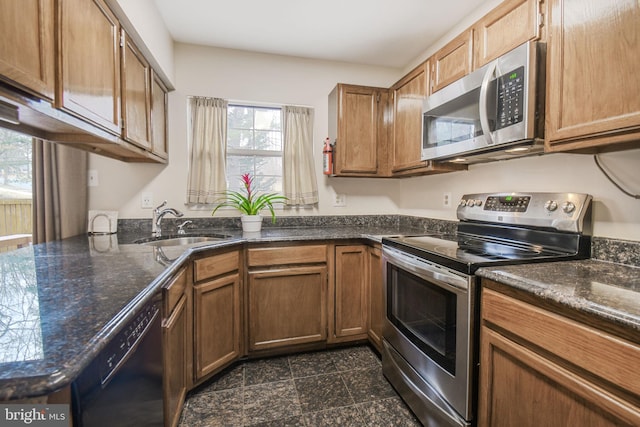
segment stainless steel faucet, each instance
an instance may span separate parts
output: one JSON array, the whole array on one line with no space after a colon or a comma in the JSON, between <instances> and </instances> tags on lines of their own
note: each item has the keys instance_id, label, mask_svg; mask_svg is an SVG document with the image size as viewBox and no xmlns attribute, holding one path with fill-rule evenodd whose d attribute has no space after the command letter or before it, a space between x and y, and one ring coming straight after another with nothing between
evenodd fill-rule
<instances>
[{"instance_id":1,"label":"stainless steel faucet","mask_svg":"<svg viewBox=\"0 0 640 427\"><path fill-rule=\"evenodd\" d=\"M167 214L171 214L177 217L181 217L185 214L173 208L168 208L162 209L167 203L166 199L164 202L153 210L152 227L152 237L161 237L161 222L163 217Z\"/></svg>"}]
</instances>

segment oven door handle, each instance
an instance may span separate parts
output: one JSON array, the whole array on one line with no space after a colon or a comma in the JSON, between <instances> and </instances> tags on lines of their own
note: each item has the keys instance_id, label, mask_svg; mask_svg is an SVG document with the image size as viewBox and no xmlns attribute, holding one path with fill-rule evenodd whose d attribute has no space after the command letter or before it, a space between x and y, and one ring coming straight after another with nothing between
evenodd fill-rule
<instances>
[{"instance_id":1,"label":"oven door handle","mask_svg":"<svg viewBox=\"0 0 640 427\"><path fill-rule=\"evenodd\" d=\"M433 281L442 288L458 294L467 292L469 287L468 280L460 276L421 260L404 254L397 250L387 247L383 247L383 253L386 257L388 262L425 279Z\"/></svg>"}]
</instances>

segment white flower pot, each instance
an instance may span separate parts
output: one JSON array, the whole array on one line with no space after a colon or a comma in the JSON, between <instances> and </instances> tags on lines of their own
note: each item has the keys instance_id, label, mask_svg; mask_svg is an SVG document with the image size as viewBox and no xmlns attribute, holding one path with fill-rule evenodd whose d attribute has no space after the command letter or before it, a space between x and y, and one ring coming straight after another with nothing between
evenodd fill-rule
<instances>
[{"instance_id":1,"label":"white flower pot","mask_svg":"<svg viewBox=\"0 0 640 427\"><path fill-rule=\"evenodd\" d=\"M261 230L262 220L262 215L242 215L241 218L242 224L242 228L244 232L258 232Z\"/></svg>"}]
</instances>

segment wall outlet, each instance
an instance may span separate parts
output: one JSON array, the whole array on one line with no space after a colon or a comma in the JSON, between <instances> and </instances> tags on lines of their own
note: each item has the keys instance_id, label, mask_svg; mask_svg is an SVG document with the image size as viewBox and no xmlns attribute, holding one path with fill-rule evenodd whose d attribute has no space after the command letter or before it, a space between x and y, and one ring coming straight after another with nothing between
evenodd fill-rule
<instances>
[{"instance_id":1,"label":"wall outlet","mask_svg":"<svg viewBox=\"0 0 640 427\"><path fill-rule=\"evenodd\" d=\"M144 209L152 209L153 207L153 197L152 193L148 192L144 192L146 193L142 193L141 200L141 207Z\"/></svg>"},{"instance_id":2,"label":"wall outlet","mask_svg":"<svg viewBox=\"0 0 640 427\"><path fill-rule=\"evenodd\" d=\"M334 197L333 206L336 207L345 207L346 205L346 195L344 194L335 194Z\"/></svg>"},{"instance_id":3,"label":"wall outlet","mask_svg":"<svg viewBox=\"0 0 640 427\"><path fill-rule=\"evenodd\" d=\"M443 195L443 207L451 207L452 203L452 193L450 192L444 192Z\"/></svg>"},{"instance_id":4,"label":"wall outlet","mask_svg":"<svg viewBox=\"0 0 640 427\"><path fill-rule=\"evenodd\" d=\"M98 171L94 169L95 170L88 170L88 176L87 174L88 180L88 186L91 187L96 187L99 185L98 180Z\"/></svg>"}]
</instances>

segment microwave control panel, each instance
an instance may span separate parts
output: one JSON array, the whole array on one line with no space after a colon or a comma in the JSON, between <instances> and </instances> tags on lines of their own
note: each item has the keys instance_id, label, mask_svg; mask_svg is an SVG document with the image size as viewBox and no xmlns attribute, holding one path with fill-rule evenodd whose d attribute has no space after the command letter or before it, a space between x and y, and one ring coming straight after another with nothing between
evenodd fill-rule
<instances>
[{"instance_id":1,"label":"microwave control panel","mask_svg":"<svg viewBox=\"0 0 640 427\"><path fill-rule=\"evenodd\" d=\"M522 66L514 70L501 76L496 79L497 101L497 113L496 130L510 126L523 121L524 116L523 112L524 108L524 87L525 79L524 72L525 68Z\"/></svg>"}]
</instances>

